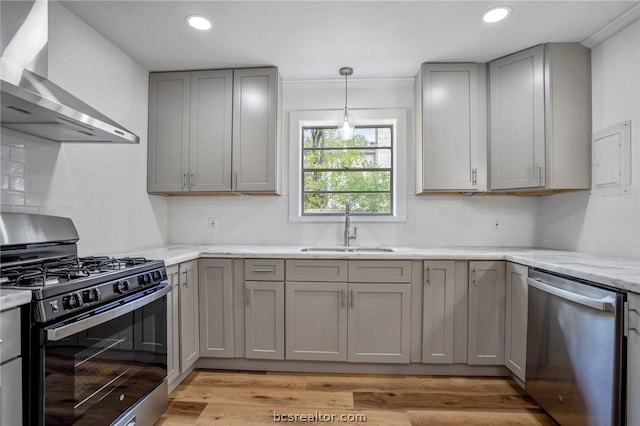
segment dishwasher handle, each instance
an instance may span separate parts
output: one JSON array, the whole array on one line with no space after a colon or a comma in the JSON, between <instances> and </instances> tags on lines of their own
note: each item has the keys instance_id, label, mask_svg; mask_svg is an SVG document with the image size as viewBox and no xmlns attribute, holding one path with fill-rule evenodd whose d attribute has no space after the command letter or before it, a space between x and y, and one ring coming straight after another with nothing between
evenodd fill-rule
<instances>
[{"instance_id":1,"label":"dishwasher handle","mask_svg":"<svg viewBox=\"0 0 640 426\"><path fill-rule=\"evenodd\" d=\"M542 291L556 296L600 311L609 312L615 312L615 300L612 302L610 297L606 297L602 299L598 299L572 292L546 283L539 279L527 278L527 284Z\"/></svg>"}]
</instances>

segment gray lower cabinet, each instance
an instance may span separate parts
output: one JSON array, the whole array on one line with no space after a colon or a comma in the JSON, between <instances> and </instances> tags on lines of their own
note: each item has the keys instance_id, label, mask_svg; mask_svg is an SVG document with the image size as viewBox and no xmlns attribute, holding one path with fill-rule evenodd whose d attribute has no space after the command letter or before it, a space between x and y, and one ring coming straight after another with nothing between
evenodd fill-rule
<instances>
[{"instance_id":1,"label":"gray lower cabinet","mask_svg":"<svg viewBox=\"0 0 640 426\"><path fill-rule=\"evenodd\" d=\"M527 291L527 283L528 267L510 262L506 264L506 274L505 278L506 290L506 309L505 332L505 366L517 377L523 382L525 381L526 355L527 333L527 314L528 310Z\"/></svg>"},{"instance_id":2,"label":"gray lower cabinet","mask_svg":"<svg viewBox=\"0 0 640 426\"><path fill-rule=\"evenodd\" d=\"M200 355L204 357L216 357L231 358L235 356L234 345L233 264L231 259L201 259L199 266L199 278L200 340Z\"/></svg>"},{"instance_id":3,"label":"gray lower cabinet","mask_svg":"<svg viewBox=\"0 0 640 426\"><path fill-rule=\"evenodd\" d=\"M268 359L284 359L284 282L254 281L245 281L245 358Z\"/></svg>"},{"instance_id":4,"label":"gray lower cabinet","mask_svg":"<svg viewBox=\"0 0 640 426\"><path fill-rule=\"evenodd\" d=\"M179 284L180 288L179 293L180 321L180 373L184 372L193 365L200 355L199 316L198 260L195 260L179 264Z\"/></svg>"},{"instance_id":5,"label":"gray lower cabinet","mask_svg":"<svg viewBox=\"0 0 640 426\"><path fill-rule=\"evenodd\" d=\"M168 279L171 290L167 295L167 379L168 383L172 383L180 374L180 305L179 292L180 288L179 279L179 265L173 265L166 268Z\"/></svg>"},{"instance_id":6,"label":"gray lower cabinet","mask_svg":"<svg viewBox=\"0 0 640 426\"><path fill-rule=\"evenodd\" d=\"M410 314L411 284L349 283L348 288L349 292L348 303L349 307L348 320L348 362L410 363Z\"/></svg>"},{"instance_id":7,"label":"gray lower cabinet","mask_svg":"<svg viewBox=\"0 0 640 426\"><path fill-rule=\"evenodd\" d=\"M629 330L627 344L627 425L631 426L636 425L640 425L640 404L638 404L638 395L640 395L640 294L628 293L629 315Z\"/></svg>"},{"instance_id":8,"label":"gray lower cabinet","mask_svg":"<svg viewBox=\"0 0 640 426\"><path fill-rule=\"evenodd\" d=\"M505 317L505 261L471 261L469 265L469 292L468 365L504 365Z\"/></svg>"},{"instance_id":9,"label":"gray lower cabinet","mask_svg":"<svg viewBox=\"0 0 640 426\"><path fill-rule=\"evenodd\" d=\"M295 360L347 361L347 283L319 282L294 282L286 281L286 326L286 359Z\"/></svg>"},{"instance_id":10,"label":"gray lower cabinet","mask_svg":"<svg viewBox=\"0 0 640 426\"><path fill-rule=\"evenodd\" d=\"M450 364L454 362L455 285L455 261L424 261L423 306L423 338L422 363L435 363Z\"/></svg>"},{"instance_id":11,"label":"gray lower cabinet","mask_svg":"<svg viewBox=\"0 0 640 426\"><path fill-rule=\"evenodd\" d=\"M395 363L406 363L410 362L411 288L411 262L405 261L292 260L287 260L286 265L285 316L286 359L333 361Z\"/></svg>"},{"instance_id":12,"label":"gray lower cabinet","mask_svg":"<svg viewBox=\"0 0 640 426\"><path fill-rule=\"evenodd\" d=\"M0 371L0 426L13 426L22 424L22 361L20 345L21 334L20 315L20 308L14 308L0 312L0 354L1 358Z\"/></svg>"}]
</instances>

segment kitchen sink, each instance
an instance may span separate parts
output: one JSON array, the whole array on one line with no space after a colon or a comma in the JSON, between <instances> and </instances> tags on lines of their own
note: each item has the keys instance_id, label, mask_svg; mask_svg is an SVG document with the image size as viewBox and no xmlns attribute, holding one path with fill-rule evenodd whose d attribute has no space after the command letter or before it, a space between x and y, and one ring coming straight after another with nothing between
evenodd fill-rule
<instances>
[{"instance_id":1,"label":"kitchen sink","mask_svg":"<svg viewBox=\"0 0 640 426\"><path fill-rule=\"evenodd\" d=\"M394 248L387 248L375 247L371 248L365 247L306 247L308 248L303 248L299 251L306 252L365 252L369 253L384 252L394 252Z\"/></svg>"}]
</instances>

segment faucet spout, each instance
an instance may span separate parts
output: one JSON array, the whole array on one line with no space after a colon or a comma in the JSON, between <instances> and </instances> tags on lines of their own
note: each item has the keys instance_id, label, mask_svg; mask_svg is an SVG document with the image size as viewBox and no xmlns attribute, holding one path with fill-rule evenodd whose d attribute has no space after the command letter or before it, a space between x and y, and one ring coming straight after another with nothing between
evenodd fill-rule
<instances>
[{"instance_id":1,"label":"faucet spout","mask_svg":"<svg viewBox=\"0 0 640 426\"><path fill-rule=\"evenodd\" d=\"M352 235L350 232L351 221L350 216L350 205L349 201L345 201L345 216L344 239L344 246L349 248L351 240L355 240L357 237L357 227L354 227L354 232Z\"/></svg>"}]
</instances>

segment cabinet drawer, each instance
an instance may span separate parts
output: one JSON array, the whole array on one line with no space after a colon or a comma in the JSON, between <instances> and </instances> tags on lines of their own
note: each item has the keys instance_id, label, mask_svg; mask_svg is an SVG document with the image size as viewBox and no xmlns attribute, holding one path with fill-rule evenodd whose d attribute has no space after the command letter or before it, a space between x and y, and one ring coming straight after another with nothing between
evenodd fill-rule
<instances>
[{"instance_id":1,"label":"cabinet drawer","mask_svg":"<svg viewBox=\"0 0 640 426\"><path fill-rule=\"evenodd\" d=\"M380 283L411 283L411 261L349 261L349 282Z\"/></svg>"},{"instance_id":2,"label":"cabinet drawer","mask_svg":"<svg viewBox=\"0 0 640 426\"><path fill-rule=\"evenodd\" d=\"M284 260L280 259L245 259L245 280L250 281L284 281L284 276L285 272L284 265Z\"/></svg>"},{"instance_id":3,"label":"cabinet drawer","mask_svg":"<svg viewBox=\"0 0 640 426\"><path fill-rule=\"evenodd\" d=\"M20 355L21 349L20 350L21 344L20 307L1 312L0 317L0 339L2 340L1 359L2 363Z\"/></svg>"},{"instance_id":4,"label":"cabinet drawer","mask_svg":"<svg viewBox=\"0 0 640 426\"><path fill-rule=\"evenodd\" d=\"M288 260L286 263L286 277L287 281L303 281L326 282L346 282L348 274L348 261L344 260Z\"/></svg>"}]
</instances>

